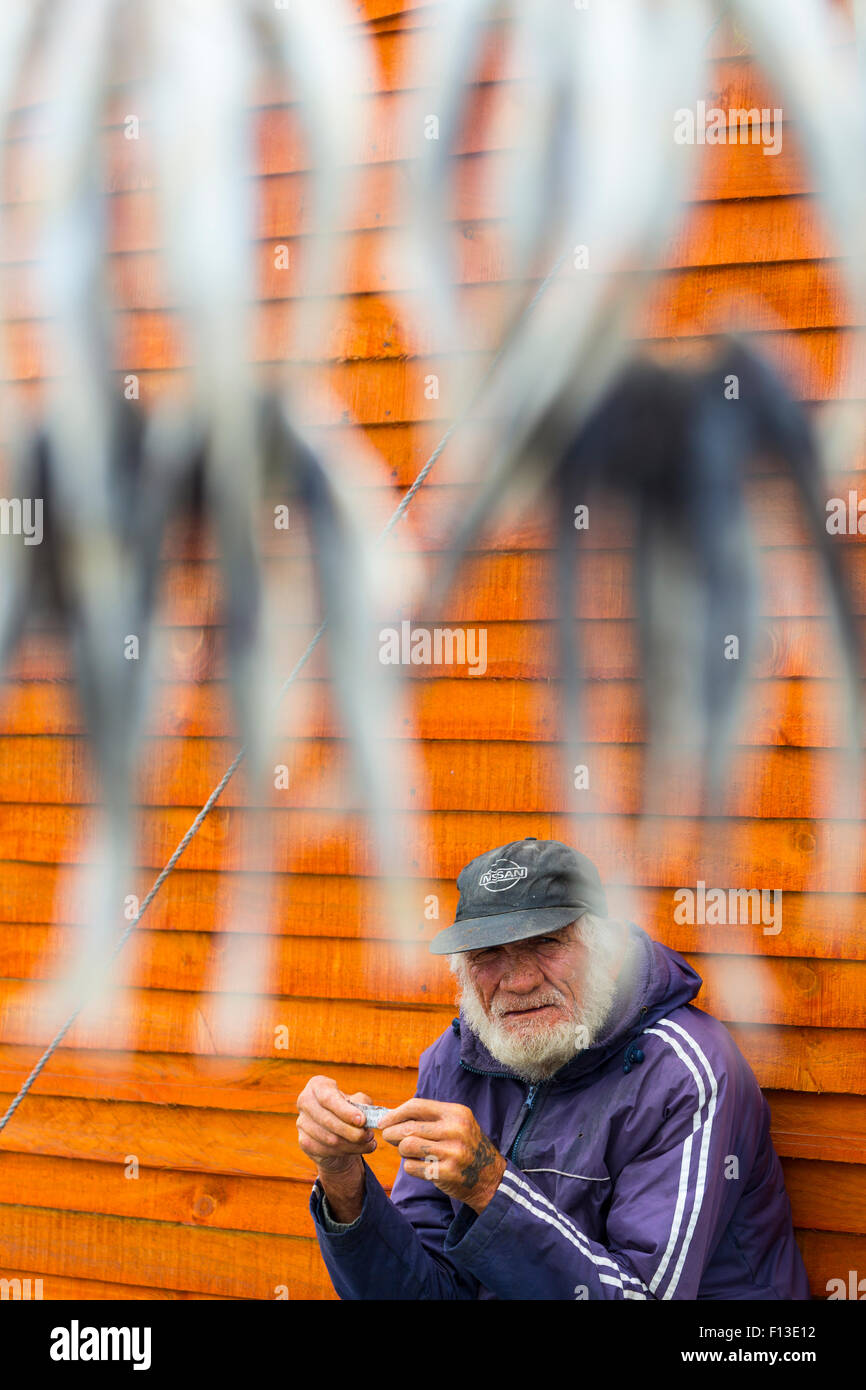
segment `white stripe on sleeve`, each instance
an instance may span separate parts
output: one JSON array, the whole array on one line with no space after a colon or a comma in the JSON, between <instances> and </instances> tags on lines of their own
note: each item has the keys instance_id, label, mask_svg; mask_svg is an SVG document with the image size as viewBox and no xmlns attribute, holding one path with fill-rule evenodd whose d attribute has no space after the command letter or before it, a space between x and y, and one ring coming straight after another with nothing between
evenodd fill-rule
<instances>
[{"instance_id":1,"label":"white stripe on sleeve","mask_svg":"<svg viewBox=\"0 0 866 1390\"><path fill-rule=\"evenodd\" d=\"M718 1088L715 1076L703 1051L687 1031L678 1024L669 1019L662 1019L657 1026L644 1030L663 1038L674 1051L693 1076L698 1094L698 1107L693 1117L692 1132L684 1142L677 1199L668 1243L661 1261L650 1283L650 1291L655 1293L664 1276L679 1239L688 1190L694 1134L701 1125L701 1113L707 1104L707 1112L704 1122L690 1216L681 1251L667 1288L662 1297L665 1301L672 1298L683 1269L699 1214L705 1188L707 1160ZM691 1057L685 1053L675 1037L664 1031L665 1026L675 1030L693 1050L705 1068L710 1089L709 1100L702 1079Z\"/></svg>"},{"instance_id":2,"label":"white stripe on sleeve","mask_svg":"<svg viewBox=\"0 0 866 1390\"><path fill-rule=\"evenodd\" d=\"M596 1255L590 1248L587 1237L560 1211L548 1199L522 1180L512 1170L505 1170L500 1186L507 1196L537 1217L551 1225L569 1240L580 1252L600 1269L604 1267L611 1270L613 1274L599 1273L599 1281L619 1288L623 1295L642 1299L646 1299L646 1285L639 1279L625 1272L609 1257ZM624 1290L623 1280L637 1286L637 1290Z\"/></svg>"}]
</instances>

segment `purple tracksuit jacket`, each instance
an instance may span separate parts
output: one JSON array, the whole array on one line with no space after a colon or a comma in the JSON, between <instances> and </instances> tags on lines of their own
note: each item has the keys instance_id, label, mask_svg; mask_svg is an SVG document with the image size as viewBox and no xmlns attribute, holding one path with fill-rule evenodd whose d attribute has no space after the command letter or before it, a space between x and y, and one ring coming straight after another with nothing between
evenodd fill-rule
<instances>
[{"instance_id":1,"label":"purple tracksuit jacket","mask_svg":"<svg viewBox=\"0 0 866 1390\"><path fill-rule=\"evenodd\" d=\"M489 1054L461 1016L421 1056L416 1095L466 1105L507 1160L507 1169L491 1202L481 1214L400 1169L390 1199L367 1164L364 1207L357 1221L339 1230L329 1229L318 1179L310 1198L321 1252L338 1295L344 1299L635 1299L804 1300L810 1298L807 1276L795 1239L781 1167L769 1136L769 1110L752 1072L724 1025L691 1004L701 979L682 958L631 924L636 966L619 984L604 1037L545 1082L528 1086Z\"/></svg>"}]
</instances>

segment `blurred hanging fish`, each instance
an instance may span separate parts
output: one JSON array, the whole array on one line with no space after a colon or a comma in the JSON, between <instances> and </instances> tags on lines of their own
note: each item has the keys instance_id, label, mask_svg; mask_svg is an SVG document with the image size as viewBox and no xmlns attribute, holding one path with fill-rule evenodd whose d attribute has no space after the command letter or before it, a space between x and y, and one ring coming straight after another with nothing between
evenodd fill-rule
<instances>
[{"instance_id":1,"label":"blurred hanging fish","mask_svg":"<svg viewBox=\"0 0 866 1390\"><path fill-rule=\"evenodd\" d=\"M349 1L191 0L63 0L52 6L9 0L0 17L0 136L7 139L17 92L36 68L48 93L36 159L45 196L36 207L42 323L49 354L42 396L31 414L6 389L4 407L10 478L19 497L41 500L45 513L42 545L25 547L22 537L6 537L0 549L0 662L7 663L29 618L39 611L59 623L72 640L76 680L101 789L94 838L82 853L94 866L81 959L64 995L98 992L119 929L132 859L133 782L151 688L157 585L164 535L192 498L218 538L228 662L237 718L254 791L264 786L279 686L272 665L278 596L267 583L258 536L265 493L301 503L312 531L319 592L328 620L338 703L357 751L360 785L395 872L397 839L383 834L391 777L377 742L386 731L381 667L362 657L376 651L369 621L375 606L370 558L374 539L344 496L340 462L310 440L294 417L308 407L294 378L292 357L315 360L334 260L334 235L345 223L359 133L353 99L371 89L367 49ZM132 65L146 176L154 175L170 301L183 331L189 364L187 396L165 397L142 380L141 400L127 398L118 376L117 311L123 309L111 271L108 208L111 142L123 138L108 123L109 97ZM259 80L265 71L286 83L304 152L307 297L265 389L253 365L259 241L254 130Z\"/></svg>"},{"instance_id":2,"label":"blurred hanging fish","mask_svg":"<svg viewBox=\"0 0 866 1390\"><path fill-rule=\"evenodd\" d=\"M850 711L859 702L860 637L838 549L827 532L822 468L808 414L791 396L779 375L744 342L728 339L709 365L690 369L641 359L629 364L557 463L551 487L558 527L557 564L561 665L572 743L579 741L580 671L574 640L574 581L580 562L574 510L591 496L614 499L636 526L634 589L642 652L650 764L644 781L658 791L665 787L665 770L685 755L706 794L705 805L715 808L755 641L758 577L745 491L750 468L758 459L776 459L792 481L809 537L819 556L843 653Z\"/></svg>"}]
</instances>

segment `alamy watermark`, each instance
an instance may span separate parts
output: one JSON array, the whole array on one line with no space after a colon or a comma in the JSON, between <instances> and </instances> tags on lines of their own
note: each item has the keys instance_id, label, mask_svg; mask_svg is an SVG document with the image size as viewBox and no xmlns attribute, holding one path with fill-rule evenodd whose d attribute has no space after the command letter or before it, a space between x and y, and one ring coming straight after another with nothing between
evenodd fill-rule
<instances>
[{"instance_id":1,"label":"alamy watermark","mask_svg":"<svg viewBox=\"0 0 866 1390\"><path fill-rule=\"evenodd\" d=\"M77 1319L72 1319L69 1326L57 1325L51 1332L50 1358L55 1361L131 1361L133 1371L148 1370L151 1365L151 1343L152 1331L150 1327L129 1326L111 1327L81 1326Z\"/></svg>"},{"instance_id":2,"label":"alamy watermark","mask_svg":"<svg viewBox=\"0 0 866 1390\"><path fill-rule=\"evenodd\" d=\"M379 633L379 659L382 664L425 665L466 665L470 675L483 675L487 668L487 632L485 628L470 629L413 627L410 621L404 619L399 628L384 628Z\"/></svg>"},{"instance_id":3,"label":"alamy watermark","mask_svg":"<svg viewBox=\"0 0 866 1390\"><path fill-rule=\"evenodd\" d=\"M44 1299L43 1288L43 1279L37 1278L32 1280L28 1277L22 1278L16 1277L11 1279L5 1278L0 1278L0 1301L19 1301L40 1300Z\"/></svg>"},{"instance_id":4,"label":"alamy watermark","mask_svg":"<svg viewBox=\"0 0 866 1390\"><path fill-rule=\"evenodd\" d=\"M857 1270L849 1270L847 1280L838 1277L829 1279L825 1285L828 1297L827 1301L844 1300L863 1301L866 1297L866 1278L860 1278Z\"/></svg>"},{"instance_id":5,"label":"alamy watermark","mask_svg":"<svg viewBox=\"0 0 866 1390\"><path fill-rule=\"evenodd\" d=\"M24 535L24 545L40 545L43 538L43 498L0 498L0 535Z\"/></svg>"},{"instance_id":6,"label":"alamy watermark","mask_svg":"<svg viewBox=\"0 0 866 1390\"><path fill-rule=\"evenodd\" d=\"M777 935L782 929L782 889L707 888L704 880L698 880L695 889L681 888L674 891L674 921L679 924L738 925L763 924L763 935Z\"/></svg>"},{"instance_id":7,"label":"alamy watermark","mask_svg":"<svg viewBox=\"0 0 866 1390\"><path fill-rule=\"evenodd\" d=\"M683 145L750 144L763 146L762 153L766 156L777 156L782 150L782 108L732 108L727 111L718 107L707 107L706 101L700 99L694 108L678 108L674 114L674 142Z\"/></svg>"},{"instance_id":8,"label":"alamy watermark","mask_svg":"<svg viewBox=\"0 0 866 1390\"><path fill-rule=\"evenodd\" d=\"M860 499L857 492L851 488L846 499L835 497L828 499L825 505L827 513L825 525L828 534L866 534L866 498Z\"/></svg>"}]
</instances>

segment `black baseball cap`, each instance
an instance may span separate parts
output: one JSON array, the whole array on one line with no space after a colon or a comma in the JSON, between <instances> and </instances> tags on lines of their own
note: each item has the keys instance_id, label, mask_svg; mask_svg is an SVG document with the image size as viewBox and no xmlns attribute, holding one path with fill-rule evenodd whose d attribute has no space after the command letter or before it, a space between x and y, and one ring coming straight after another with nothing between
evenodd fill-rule
<instances>
[{"instance_id":1,"label":"black baseball cap","mask_svg":"<svg viewBox=\"0 0 866 1390\"><path fill-rule=\"evenodd\" d=\"M564 927L586 912L607 916L606 898L597 868L585 855L558 841L529 837L483 853L464 867L456 880L460 893L455 922L437 934L430 945L431 953L441 955L479 949L525 939Z\"/></svg>"}]
</instances>

